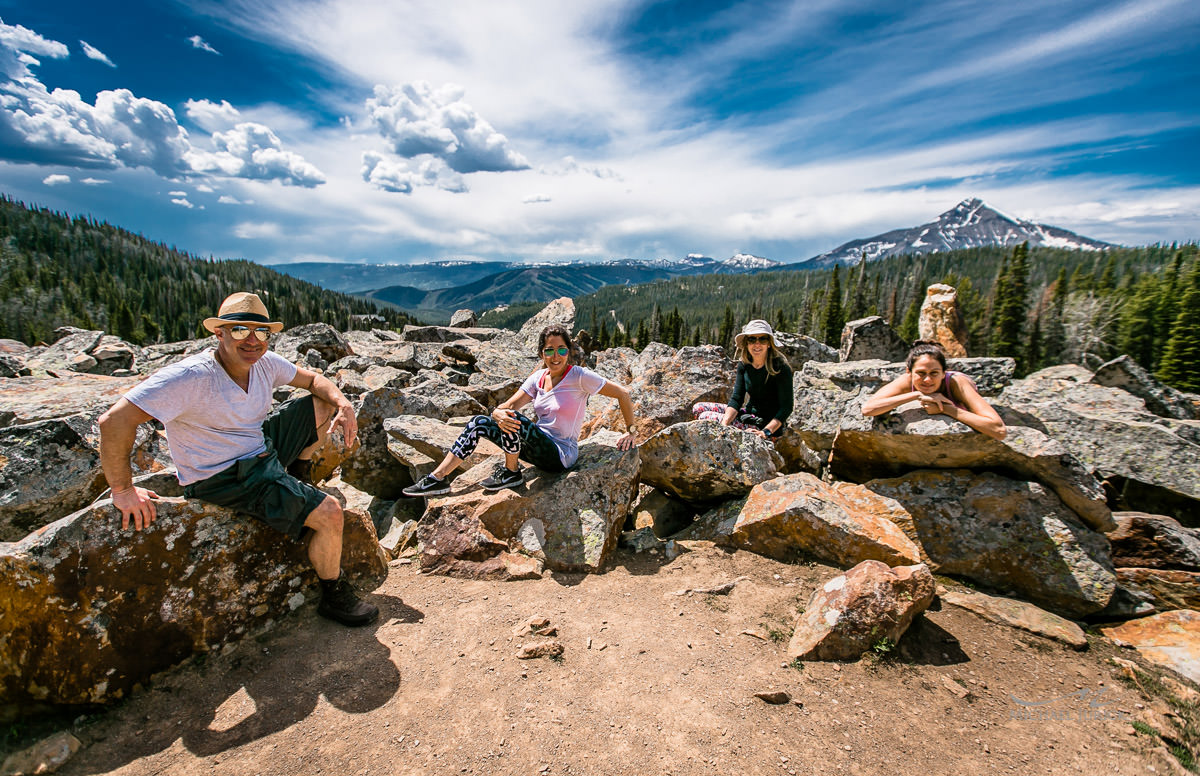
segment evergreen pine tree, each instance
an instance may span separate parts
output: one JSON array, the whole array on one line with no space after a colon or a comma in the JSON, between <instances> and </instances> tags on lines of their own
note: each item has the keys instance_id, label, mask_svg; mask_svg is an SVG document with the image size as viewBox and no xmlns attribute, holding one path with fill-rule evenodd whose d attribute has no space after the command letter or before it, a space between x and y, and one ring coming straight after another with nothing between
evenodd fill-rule
<instances>
[{"instance_id":1,"label":"evergreen pine tree","mask_svg":"<svg viewBox=\"0 0 1200 776\"><path fill-rule=\"evenodd\" d=\"M835 264L831 278L825 310L821 326L821 332L824 343L836 348L840 343L841 334L845 323L841 303L840 267Z\"/></svg>"},{"instance_id":2,"label":"evergreen pine tree","mask_svg":"<svg viewBox=\"0 0 1200 776\"><path fill-rule=\"evenodd\" d=\"M635 348L640 353L650 342L646 325L645 319L640 319L637 328L635 338L636 341Z\"/></svg>"},{"instance_id":3,"label":"evergreen pine tree","mask_svg":"<svg viewBox=\"0 0 1200 776\"><path fill-rule=\"evenodd\" d=\"M1028 244L1024 243L1014 248L1011 264L1002 265L1001 275L997 282L993 303L995 311L992 324L991 356L1010 356L1017 360L1017 372L1025 373L1024 362L1026 347L1023 335L1025 320L1027 316Z\"/></svg>"},{"instance_id":4,"label":"evergreen pine tree","mask_svg":"<svg viewBox=\"0 0 1200 776\"><path fill-rule=\"evenodd\" d=\"M734 327L735 325L733 313L731 306L727 304L725 310L723 321L719 332L717 344L732 353L731 349L735 332Z\"/></svg>"},{"instance_id":5,"label":"evergreen pine tree","mask_svg":"<svg viewBox=\"0 0 1200 776\"><path fill-rule=\"evenodd\" d=\"M1117 348L1119 352L1127 354L1144 367L1151 370L1155 368L1156 341L1168 338L1161 336L1171 330L1156 330L1156 321L1160 296L1160 291L1157 278L1151 274L1146 274L1139 280L1132 294L1124 304L1118 329Z\"/></svg>"},{"instance_id":6,"label":"evergreen pine tree","mask_svg":"<svg viewBox=\"0 0 1200 776\"><path fill-rule=\"evenodd\" d=\"M907 309L905 315L904 319L897 330L897 334L904 340L910 343L918 339L919 333L919 323L921 303L920 298L914 298Z\"/></svg>"},{"instance_id":7,"label":"evergreen pine tree","mask_svg":"<svg viewBox=\"0 0 1200 776\"><path fill-rule=\"evenodd\" d=\"M1179 306L1179 312L1171 330L1170 337L1165 348L1157 375L1165 383L1180 390L1200 393L1200 264L1190 272L1190 278Z\"/></svg>"}]
</instances>

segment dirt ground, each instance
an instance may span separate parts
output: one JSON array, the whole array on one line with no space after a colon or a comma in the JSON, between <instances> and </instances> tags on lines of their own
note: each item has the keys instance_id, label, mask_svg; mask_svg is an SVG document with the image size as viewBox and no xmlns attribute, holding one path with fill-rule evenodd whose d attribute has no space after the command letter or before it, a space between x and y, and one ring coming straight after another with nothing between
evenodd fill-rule
<instances>
[{"instance_id":1,"label":"dirt ground","mask_svg":"<svg viewBox=\"0 0 1200 776\"><path fill-rule=\"evenodd\" d=\"M630 774L887 774L897 776L996 773L1041 774L1168 774L1185 772L1158 738L1136 731L1130 722L1140 719L1161 730L1167 706L1121 679L1109 656L1134 657L1096 637L1085 652L992 623L948 605L919 619L891 653L846 664L812 663L789 666L784 652L794 618L817 586L839 572L823 565L789 565L700 543L668 564L660 555L620 552L602 575L560 575L517 583L476 582L420 575L412 565L394 565L384 585L369 596L383 611L376 625L351 631L316 617L311 604L265 634L168 673L118 707L76 721L72 728L85 746L60 772L66 774ZM520 644L541 639L513 637L514 628L533 615L549 617L566 649L562 659L517 660ZM671 595L676 590L713 586L745 576L729 595ZM753 693L785 690L795 702L771 706ZM1019 718L1029 708L1043 709L1041 719Z\"/></svg>"}]
</instances>

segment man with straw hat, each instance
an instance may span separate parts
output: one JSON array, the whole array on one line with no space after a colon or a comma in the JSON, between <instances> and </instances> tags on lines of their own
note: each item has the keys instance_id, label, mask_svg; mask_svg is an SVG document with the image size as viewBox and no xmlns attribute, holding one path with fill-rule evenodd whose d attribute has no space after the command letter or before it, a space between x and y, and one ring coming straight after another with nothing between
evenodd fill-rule
<instances>
[{"instance_id":1,"label":"man with straw hat","mask_svg":"<svg viewBox=\"0 0 1200 776\"><path fill-rule=\"evenodd\" d=\"M138 425L156 418L166 429L170 452L186 495L247 513L298 541L311 531L307 549L323 590L317 613L346 625L364 625L377 618L378 608L359 599L340 569L343 515L338 501L313 487L309 479L312 455L335 428L340 428L347 446L353 446L358 429L354 411L342 392L326 377L291 363L268 349L269 336L282 330L284 324L270 320L265 306L257 294L238 292L223 300L216 317L205 318L202 325L217 337L217 346L161 369L128 392L100 418L102 468L112 490L112 502L122 515L122 529L148 527L155 519L154 492L133 485L129 459ZM287 401L272 411L272 391L283 384L308 390L309 395Z\"/></svg>"}]
</instances>

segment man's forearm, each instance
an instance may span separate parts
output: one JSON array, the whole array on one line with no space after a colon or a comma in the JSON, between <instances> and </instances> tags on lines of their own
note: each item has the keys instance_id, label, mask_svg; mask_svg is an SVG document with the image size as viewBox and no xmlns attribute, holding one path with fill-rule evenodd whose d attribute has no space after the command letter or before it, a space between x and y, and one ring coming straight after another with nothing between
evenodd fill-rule
<instances>
[{"instance_id":1,"label":"man's forearm","mask_svg":"<svg viewBox=\"0 0 1200 776\"><path fill-rule=\"evenodd\" d=\"M109 487L115 492L127 489L132 486L132 471L130 456L136 437L137 425L127 428L101 422L100 456L102 469Z\"/></svg>"},{"instance_id":2,"label":"man's forearm","mask_svg":"<svg viewBox=\"0 0 1200 776\"><path fill-rule=\"evenodd\" d=\"M308 389L311 394L320 399L335 407L351 406L349 402L339 388L329 379L321 375L314 376L311 386Z\"/></svg>"}]
</instances>

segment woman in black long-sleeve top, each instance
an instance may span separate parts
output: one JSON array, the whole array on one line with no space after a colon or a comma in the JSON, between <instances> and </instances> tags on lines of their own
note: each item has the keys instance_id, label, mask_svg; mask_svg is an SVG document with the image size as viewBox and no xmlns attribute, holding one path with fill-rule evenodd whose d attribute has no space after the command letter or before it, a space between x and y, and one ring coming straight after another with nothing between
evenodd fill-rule
<instances>
[{"instance_id":1,"label":"woman in black long-sleeve top","mask_svg":"<svg viewBox=\"0 0 1200 776\"><path fill-rule=\"evenodd\" d=\"M771 326L765 320L751 320L735 338L737 369L733 391L726 405L713 402L703 402L693 405L693 414L697 419L718 420L722 425L733 426L767 438L778 437L793 410L793 376L791 368L778 349Z\"/></svg>"}]
</instances>

